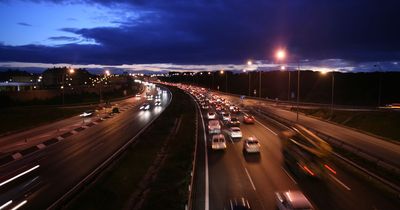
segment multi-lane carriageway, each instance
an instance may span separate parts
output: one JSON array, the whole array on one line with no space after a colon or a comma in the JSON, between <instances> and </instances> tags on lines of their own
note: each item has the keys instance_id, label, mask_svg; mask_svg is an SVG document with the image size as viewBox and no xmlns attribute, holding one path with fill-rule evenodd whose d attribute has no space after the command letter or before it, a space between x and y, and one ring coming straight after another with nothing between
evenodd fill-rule
<instances>
[{"instance_id":1,"label":"multi-lane carriageway","mask_svg":"<svg viewBox=\"0 0 400 210\"><path fill-rule=\"evenodd\" d=\"M200 129L197 153L197 161L195 173L193 204L193 209L219 210L224 208L230 199L244 197L248 199L253 209L260 210L276 209L275 191L301 190L312 203L316 209L350 209L397 209L400 205L399 199L393 200L378 191L368 183L361 180L341 164L332 163L331 168L335 170L336 175L328 175L323 179L311 179L298 176L284 164L281 149L281 140L278 134L286 129L283 125L268 119L257 116L255 124L248 125L242 123L240 127L244 138L255 135L261 142L261 151L259 155L248 155L243 153L242 149L243 145L242 140L231 140L227 134L227 127L223 126L222 132L228 140L228 146L224 152L214 151L207 147L210 137L207 132L207 110L201 110L202 123L199 123ZM238 115L241 120L247 110L243 109Z\"/></svg>"},{"instance_id":2,"label":"multi-lane carriageway","mask_svg":"<svg viewBox=\"0 0 400 210\"><path fill-rule=\"evenodd\" d=\"M79 191L87 182L92 175L96 173L128 144L133 141L135 141L137 136L155 119L159 116L168 105L172 97L171 92L165 92L161 100L163 106L151 108L147 111L139 110L139 106L143 104L145 100L144 98L130 98L122 102L129 107L122 112L74 134L59 140L51 145L41 148L5 164L0 164L0 209L32 209L36 210L41 209L57 209L64 204L65 199L70 195ZM67 118L66 122L74 121ZM31 133L37 134L37 129Z\"/></svg>"}]
</instances>

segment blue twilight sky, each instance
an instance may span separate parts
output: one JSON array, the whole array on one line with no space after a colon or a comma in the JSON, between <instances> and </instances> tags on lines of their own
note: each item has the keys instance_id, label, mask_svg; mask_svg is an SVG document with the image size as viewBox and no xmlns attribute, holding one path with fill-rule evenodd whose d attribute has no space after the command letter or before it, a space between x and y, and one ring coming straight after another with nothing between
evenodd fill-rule
<instances>
[{"instance_id":1,"label":"blue twilight sky","mask_svg":"<svg viewBox=\"0 0 400 210\"><path fill-rule=\"evenodd\" d=\"M258 66L252 69L270 70L279 66L274 58L275 49L286 49L288 56L282 63L293 67L299 60L306 69L329 71L333 70L340 71L400 71L400 19L398 13L400 1L394 0L377 1L373 0L248 0L83 0L26 0L22 1L0 0L0 67L16 67L43 68L56 65L72 65L84 67L96 66L96 68L115 68L135 70L215 70L221 68L236 70L246 68L242 64L251 58Z\"/></svg>"}]
</instances>

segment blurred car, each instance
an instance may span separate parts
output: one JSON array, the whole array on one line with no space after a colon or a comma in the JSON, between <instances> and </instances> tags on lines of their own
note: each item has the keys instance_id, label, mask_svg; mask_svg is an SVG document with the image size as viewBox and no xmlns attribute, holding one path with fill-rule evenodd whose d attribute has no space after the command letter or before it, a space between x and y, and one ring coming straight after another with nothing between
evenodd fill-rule
<instances>
[{"instance_id":1,"label":"blurred car","mask_svg":"<svg viewBox=\"0 0 400 210\"><path fill-rule=\"evenodd\" d=\"M210 121L212 119L216 119L216 113L214 112L209 112L207 113L207 117Z\"/></svg>"},{"instance_id":2,"label":"blurred car","mask_svg":"<svg viewBox=\"0 0 400 210\"><path fill-rule=\"evenodd\" d=\"M202 109L205 110L209 109L209 106L207 104L203 104L205 105L202 105Z\"/></svg>"},{"instance_id":3,"label":"blurred car","mask_svg":"<svg viewBox=\"0 0 400 210\"><path fill-rule=\"evenodd\" d=\"M95 111L93 110L89 110L85 111L81 114L78 116L83 117L89 117L93 115L94 115Z\"/></svg>"},{"instance_id":4,"label":"blurred car","mask_svg":"<svg viewBox=\"0 0 400 210\"><path fill-rule=\"evenodd\" d=\"M140 110L149 110L150 108L150 104L148 103L144 103L144 105L143 103L141 107L140 105Z\"/></svg>"},{"instance_id":5,"label":"blurred car","mask_svg":"<svg viewBox=\"0 0 400 210\"><path fill-rule=\"evenodd\" d=\"M240 111L239 107L235 106L232 110L233 111L231 112L236 114L240 112Z\"/></svg>"},{"instance_id":6,"label":"blurred car","mask_svg":"<svg viewBox=\"0 0 400 210\"><path fill-rule=\"evenodd\" d=\"M226 208L223 209L225 210L250 210L252 209L248 200L247 199L242 197L243 198L231 199L230 199Z\"/></svg>"},{"instance_id":7,"label":"blurred car","mask_svg":"<svg viewBox=\"0 0 400 210\"><path fill-rule=\"evenodd\" d=\"M223 113L222 116L222 120L225 121L230 121L231 117L229 113Z\"/></svg>"},{"instance_id":8,"label":"blurred car","mask_svg":"<svg viewBox=\"0 0 400 210\"><path fill-rule=\"evenodd\" d=\"M243 116L243 123L248 124L254 124L255 123L255 119L254 116L250 115L247 115L247 114Z\"/></svg>"},{"instance_id":9,"label":"blurred car","mask_svg":"<svg viewBox=\"0 0 400 210\"><path fill-rule=\"evenodd\" d=\"M275 192L277 209L282 210L298 210L296 209L303 210L312 210L314 209L312 205L304 195L302 192L298 191L288 191L284 192Z\"/></svg>"},{"instance_id":10,"label":"blurred car","mask_svg":"<svg viewBox=\"0 0 400 210\"><path fill-rule=\"evenodd\" d=\"M234 117L230 117L232 118L228 121L228 125L234 127L239 127L240 126L240 122L238 118Z\"/></svg>"},{"instance_id":11,"label":"blurred car","mask_svg":"<svg viewBox=\"0 0 400 210\"><path fill-rule=\"evenodd\" d=\"M247 153L259 153L260 151L260 144L257 138L255 137L249 137L245 139L243 143L243 150Z\"/></svg>"},{"instance_id":12,"label":"blurred car","mask_svg":"<svg viewBox=\"0 0 400 210\"><path fill-rule=\"evenodd\" d=\"M210 134L215 133L220 133L221 131L221 126L218 120L211 120L209 121L208 130Z\"/></svg>"},{"instance_id":13,"label":"blurred car","mask_svg":"<svg viewBox=\"0 0 400 210\"><path fill-rule=\"evenodd\" d=\"M212 137L211 144L211 148L214 150L223 150L227 148L225 136L222 134L216 134L218 135L213 135Z\"/></svg>"},{"instance_id":14,"label":"blurred car","mask_svg":"<svg viewBox=\"0 0 400 210\"><path fill-rule=\"evenodd\" d=\"M238 127L231 127L229 130L229 134L231 138L242 138L242 133L240 128Z\"/></svg>"}]
</instances>

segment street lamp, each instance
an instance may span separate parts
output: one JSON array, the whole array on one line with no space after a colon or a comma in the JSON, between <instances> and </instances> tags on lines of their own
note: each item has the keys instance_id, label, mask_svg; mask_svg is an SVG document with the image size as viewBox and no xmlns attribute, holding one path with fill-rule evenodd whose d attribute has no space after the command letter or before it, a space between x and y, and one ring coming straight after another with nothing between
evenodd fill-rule
<instances>
[{"instance_id":1,"label":"street lamp","mask_svg":"<svg viewBox=\"0 0 400 210\"><path fill-rule=\"evenodd\" d=\"M331 82L331 108L330 113L331 117L333 115L334 103L334 92L335 76L333 70L331 73L332 77ZM325 71L321 71L322 76L323 75L327 74L327 72Z\"/></svg>"},{"instance_id":2,"label":"street lamp","mask_svg":"<svg viewBox=\"0 0 400 210\"><path fill-rule=\"evenodd\" d=\"M224 70L220 70L220 74L222 75L225 73L225 88L225 92L228 92L228 75L227 71L226 74L225 71Z\"/></svg>"},{"instance_id":3,"label":"street lamp","mask_svg":"<svg viewBox=\"0 0 400 210\"><path fill-rule=\"evenodd\" d=\"M99 80L99 103L102 103L103 99L102 98L102 89L103 83L102 83L104 78L103 78ZM104 73L105 77L112 75L110 74L112 73L108 70L105 70Z\"/></svg>"},{"instance_id":4,"label":"street lamp","mask_svg":"<svg viewBox=\"0 0 400 210\"><path fill-rule=\"evenodd\" d=\"M62 103L64 106L65 102L65 78L67 73L71 74L75 73L75 70L72 68L64 68L62 74L62 87L61 85L62 93Z\"/></svg>"},{"instance_id":5,"label":"street lamp","mask_svg":"<svg viewBox=\"0 0 400 210\"><path fill-rule=\"evenodd\" d=\"M251 89L250 91L251 87L251 80L250 69L248 72L247 70L248 74L248 96L251 96ZM250 59L249 61L248 59L247 64L248 67L252 65L252 61ZM244 68L243 72L246 72L246 68L245 70Z\"/></svg>"},{"instance_id":6,"label":"street lamp","mask_svg":"<svg viewBox=\"0 0 400 210\"><path fill-rule=\"evenodd\" d=\"M282 49L280 49L276 51L275 55L276 59L280 62L279 63L283 61L286 57L286 52ZM290 72L288 69L288 94L287 99L289 102L290 98ZM287 68L283 65L279 68L283 71Z\"/></svg>"},{"instance_id":7,"label":"street lamp","mask_svg":"<svg viewBox=\"0 0 400 210\"><path fill-rule=\"evenodd\" d=\"M379 64L375 64L374 67L377 67L379 70L379 74L378 89L378 107L380 106L381 102L381 94L382 78L381 71L382 73L381 65Z\"/></svg>"}]
</instances>

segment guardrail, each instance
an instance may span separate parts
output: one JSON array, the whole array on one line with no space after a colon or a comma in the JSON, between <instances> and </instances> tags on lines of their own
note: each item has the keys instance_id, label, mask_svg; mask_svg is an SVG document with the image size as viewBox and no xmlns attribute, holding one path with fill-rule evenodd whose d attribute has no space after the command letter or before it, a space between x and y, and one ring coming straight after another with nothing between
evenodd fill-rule
<instances>
[{"instance_id":1,"label":"guardrail","mask_svg":"<svg viewBox=\"0 0 400 210\"><path fill-rule=\"evenodd\" d=\"M381 167L388 171L394 172L396 174L400 174L400 169L393 163L389 161L380 159L374 155L367 152L350 144L349 144L344 141L333 137L309 127L303 126L316 134L318 136L328 142L335 145L337 147L345 150L359 157L367 160L374 163L379 167ZM368 175L374 178L398 192L400 192L400 187L384 178L381 177L359 165L348 159L343 157L338 154L334 153L337 157L351 165L357 168ZM279 116L263 110L257 108L253 108L253 111L266 116L275 120L284 125L289 127L295 124L296 122L283 118Z\"/></svg>"},{"instance_id":2,"label":"guardrail","mask_svg":"<svg viewBox=\"0 0 400 210\"><path fill-rule=\"evenodd\" d=\"M198 135L199 115L201 112L200 108L197 102L193 97L192 95L184 91L184 92L192 98L193 102L196 107L196 112L195 127L196 125L195 132L195 145L193 155L192 165L192 169L190 175L191 175L191 179L188 188L188 196L187 203L185 207L185 210L192 210L193 208L193 195L194 177L196 168L197 156Z\"/></svg>"}]
</instances>

